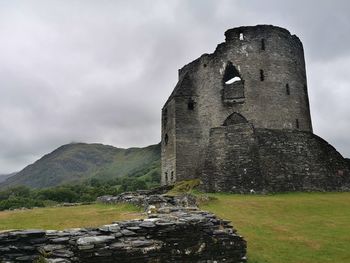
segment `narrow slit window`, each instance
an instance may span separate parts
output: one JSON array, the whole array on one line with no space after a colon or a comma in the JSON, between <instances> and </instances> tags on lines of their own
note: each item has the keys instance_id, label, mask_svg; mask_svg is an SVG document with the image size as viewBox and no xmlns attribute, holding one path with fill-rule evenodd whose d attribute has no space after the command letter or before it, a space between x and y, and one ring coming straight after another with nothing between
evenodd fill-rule
<instances>
[{"instance_id":1,"label":"narrow slit window","mask_svg":"<svg viewBox=\"0 0 350 263\"><path fill-rule=\"evenodd\" d=\"M168 183L168 174L169 173L165 172L165 183Z\"/></svg>"},{"instance_id":2,"label":"narrow slit window","mask_svg":"<svg viewBox=\"0 0 350 263\"><path fill-rule=\"evenodd\" d=\"M194 110L195 106L195 102L191 97L188 101L187 106L188 110Z\"/></svg>"},{"instance_id":3,"label":"narrow slit window","mask_svg":"<svg viewBox=\"0 0 350 263\"><path fill-rule=\"evenodd\" d=\"M262 39L261 42L261 50L265 50L265 39Z\"/></svg>"},{"instance_id":4,"label":"narrow slit window","mask_svg":"<svg viewBox=\"0 0 350 263\"><path fill-rule=\"evenodd\" d=\"M264 72L261 68L260 73L260 80L263 81L265 80L265 77Z\"/></svg>"},{"instance_id":5,"label":"narrow slit window","mask_svg":"<svg viewBox=\"0 0 350 263\"><path fill-rule=\"evenodd\" d=\"M165 145L169 144L168 143L168 138L169 140L168 135L169 134L165 134L164 141Z\"/></svg>"},{"instance_id":6,"label":"narrow slit window","mask_svg":"<svg viewBox=\"0 0 350 263\"><path fill-rule=\"evenodd\" d=\"M171 171L171 176L170 179L172 183L174 180L174 173L175 172Z\"/></svg>"},{"instance_id":7,"label":"narrow slit window","mask_svg":"<svg viewBox=\"0 0 350 263\"><path fill-rule=\"evenodd\" d=\"M286 94L289 95L290 95L290 89L289 84L286 84Z\"/></svg>"},{"instance_id":8,"label":"narrow slit window","mask_svg":"<svg viewBox=\"0 0 350 263\"><path fill-rule=\"evenodd\" d=\"M296 128L299 129L300 128L299 124L299 120L297 118L296 121Z\"/></svg>"}]
</instances>

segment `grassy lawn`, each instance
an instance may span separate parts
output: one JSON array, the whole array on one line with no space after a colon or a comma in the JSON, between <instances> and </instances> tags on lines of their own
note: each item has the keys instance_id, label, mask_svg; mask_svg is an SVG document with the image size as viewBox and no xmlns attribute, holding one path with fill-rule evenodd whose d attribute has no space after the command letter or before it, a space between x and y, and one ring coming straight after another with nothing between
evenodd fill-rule
<instances>
[{"instance_id":1,"label":"grassy lawn","mask_svg":"<svg viewBox=\"0 0 350 263\"><path fill-rule=\"evenodd\" d=\"M15 211L4 211L0 212L0 230L36 228L43 229L55 229L60 230L68 228L89 227L99 226L104 224L108 224L118 220L126 220L141 217L140 209L130 205L125 204L113 205L94 204L92 205L86 205L71 207L61 207L39 208L29 210Z\"/></svg>"},{"instance_id":2,"label":"grassy lawn","mask_svg":"<svg viewBox=\"0 0 350 263\"><path fill-rule=\"evenodd\" d=\"M213 212L222 218L231 220L234 226L248 242L248 251L249 263L322 263L327 262L350 263L350 193L292 193L269 196L235 195L225 194L212 194L218 199L200 207Z\"/></svg>"},{"instance_id":3,"label":"grassy lawn","mask_svg":"<svg viewBox=\"0 0 350 263\"><path fill-rule=\"evenodd\" d=\"M210 194L217 199L206 204L202 204L201 208L212 212L225 219L231 220L234 226L248 242L248 251L249 263L322 263L327 262L350 263L350 193L293 193L268 196L250 195ZM87 206L42 208L20 211L6 211L0 212L0 230L33 228L54 229L63 229L67 228L97 226L110 223L117 220L124 220L141 217L140 210L133 206L124 204L118 205L109 205L96 204Z\"/></svg>"}]
</instances>

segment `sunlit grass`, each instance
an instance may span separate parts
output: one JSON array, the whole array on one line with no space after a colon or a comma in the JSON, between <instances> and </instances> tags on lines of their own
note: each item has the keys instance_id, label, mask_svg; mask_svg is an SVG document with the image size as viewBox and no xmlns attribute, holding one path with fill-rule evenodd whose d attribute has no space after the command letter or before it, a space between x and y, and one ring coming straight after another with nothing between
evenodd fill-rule
<instances>
[{"instance_id":1,"label":"sunlit grass","mask_svg":"<svg viewBox=\"0 0 350 263\"><path fill-rule=\"evenodd\" d=\"M201 208L213 212L222 218L231 220L234 226L238 231L248 242L248 249L249 263L300 263L341 262L345 263L350 262L350 193L293 193L268 196L213 194L217 199L201 206Z\"/></svg>"},{"instance_id":2,"label":"sunlit grass","mask_svg":"<svg viewBox=\"0 0 350 263\"><path fill-rule=\"evenodd\" d=\"M112 205L94 204L92 205L86 205L70 207L60 207L38 208L29 210L5 211L0 212L0 230L37 228L42 229L55 229L59 230L68 228L91 227L112 223L112 221L133 219L142 217L141 210L132 205L124 204Z\"/></svg>"}]
</instances>

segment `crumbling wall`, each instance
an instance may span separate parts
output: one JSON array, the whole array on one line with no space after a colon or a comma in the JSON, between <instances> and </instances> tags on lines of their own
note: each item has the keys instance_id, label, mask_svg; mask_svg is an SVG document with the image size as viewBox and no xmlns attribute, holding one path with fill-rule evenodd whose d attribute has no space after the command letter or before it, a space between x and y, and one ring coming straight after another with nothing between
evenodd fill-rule
<instances>
[{"instance_id":1,"label":"crumbling wall","mask_svg":"<svg viewBox=\"0 0 350 263\"><path fill-rule=\"evenodd\" d=\"M96 228L88 228L70 229L61 231L27 230L12 231L0 233L0 262L32 262L40 257L42 262L62 263L75 262L115 262L126 263L167 262L212 263L217 262L240 263L246 262L246 242L227 221L217 218L214 214L200 210L196 207L177 206L182 203L193 204L193 197L188 196L178 197L162 196L144 192L126 193L116 197L101 198L98 200L108 202L112 201L134 203L143 206L154 204L148 208L148 218L142 219L118 222ZM156 209L153 205L158 204Z\"/></svg>"}]
</instances>

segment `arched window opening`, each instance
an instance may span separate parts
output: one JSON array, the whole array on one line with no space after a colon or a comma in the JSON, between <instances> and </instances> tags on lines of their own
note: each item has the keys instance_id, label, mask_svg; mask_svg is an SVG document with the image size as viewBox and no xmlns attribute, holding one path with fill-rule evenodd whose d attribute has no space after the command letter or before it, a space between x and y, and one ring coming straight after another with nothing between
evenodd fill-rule
<instances>
[{"instance_id":1,"label":"arched window opening","mask_svg":"<svg viewBox=\"0 0 350 263\"><path fill-rule=\"evenodd\" d=\"M261 68L260 71L260 80L263 81L265 80L265 77L264 72Z\"/></svg>"},{"instance_id":2,"label":"arched window opening","mask_svg":"<svg viewBox=\"0 0 350 263\"><path fill-rule=\"evenodd\" d=\"M189 111L190 110L194 110L195 106L195 102L191 97L188 101L187 106Z\"/></svg>"},{"instance_id":3,"label":"arched window opening","mask_svg":"<svg viewBox=\"0 0 350 263\"><path fill-rule=\"evenodd\" d=\"M223 80L223 82L227 85L231 84L238 81L241 81L241 78L239 73L235 66L230 62L228 62L225 69Z\"/></svg>"},{"instance_id":4,"label":"arched window opening","mask_svg":"<svg viewBox=\"0 0 350 263\"><path fill-rule=\"evenodd\" d=\"M290 89L289 84L286 84L286 94L289 95L290 95Z\"/></svg>"},{"instance_id":5,"label":"arched window opening","mask_svg":"<svg viewBox=\"0 0 350 263\"><path fill-rule=\"evenodd\" d=\"M233 113L227 117L223 124L223 126L228 126L238 124L244 123L248 123L247 119L240 114L236 112Z\"/></svg>"},{"instance_id":6,"label":"arched window opening","mask_svg":"<svg viewBox=\"0 0 350 263\"><path fill-rule=\"evenodd\" d=\"M261 50L265 50L265 39L261 39Z\"/></svg>"},{"instance_id":7,"label":"arched window opening","mask_svg":"<svg viewBox=\"0 0 350 263\"><path fill-rule=\"evenodd\" d=\"M169 140L168 135L169 134L165 134L164 141L165 145L169 144L168 143L168 138Z\"/></svg>"}]
</instances>

